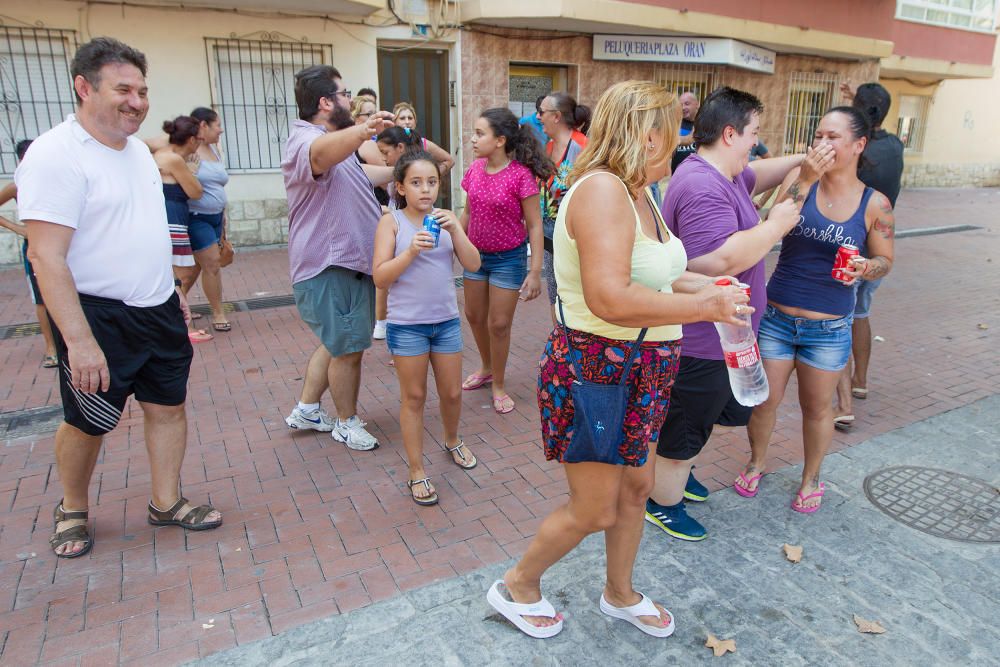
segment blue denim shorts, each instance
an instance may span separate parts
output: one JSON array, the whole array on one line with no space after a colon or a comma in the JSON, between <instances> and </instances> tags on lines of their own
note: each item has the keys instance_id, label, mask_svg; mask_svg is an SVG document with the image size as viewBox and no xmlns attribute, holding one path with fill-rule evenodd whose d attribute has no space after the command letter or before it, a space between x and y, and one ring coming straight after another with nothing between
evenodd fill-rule
<instances>
[{"instance_id":1,"label":"blue denim shorts","mask_svg":"<svg viewBox=\"0 0 1000 667\"><path fill-rule=\"evenodd\" d=\"M856 319L864 319L869 317L873 295L881 283L882 277L872 281L868 281L860 280L856 292L856 302L853 317Z\"/></svg>"},{"instance_id":2,"label":"blue denim shorts","mask_svg":"<svg viewBox=\"0 0 1000 667\"><path fill-rule=\"evenodd\" d=\"M191 212L189 218L188 229L192 250L198 252L218 243L222 235L223 219L223 213L210 214Z\"/></svg>"},{"instance_id":3,"label":"blue denim shorts","mask_svg":"<svg viewBox=\"0 0 1000 667\"><path fill-rule=\"evenodd\" d=\"M838 372L844 368L851 353L853 316L849 315L841 318L822 320L814 320L789 316L771 305L767 306L759 328L758 341L761 355L764 359L800 361L819 370Z\"/></svg>"},{"instance_id":4,"label":"blue denim shorts","mask_svg":"<svg viewBox=\"0 0 1000 667\"><path fill-rule=\"evenodd\" d=\"M386 340L391 354L398 356L418 356L430 353L461 353L463 346L460 319L456 318L435 324L396 324L391 322L387 323Z\"/></svg>"},{"instance_id":5,"label":"blue denim shorts","mask_svg":"<svg viewBox=\"0 0 1000 667\"><path fill-rule=\"evenodd\" d=\"M512 249L493 253L481 252L481 265L478 271L474 272L464 271L464 280L486 281L493 286L505 289L518 290L520 289L527 275L527 243Z\"/></svg>"}]
</instances>

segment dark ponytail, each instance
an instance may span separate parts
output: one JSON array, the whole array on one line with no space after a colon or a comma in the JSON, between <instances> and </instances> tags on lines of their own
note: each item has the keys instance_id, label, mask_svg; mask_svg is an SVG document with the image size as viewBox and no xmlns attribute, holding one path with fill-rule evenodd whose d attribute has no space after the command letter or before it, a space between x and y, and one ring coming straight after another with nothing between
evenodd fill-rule
<instances>
[{"instance_id":1,"label":"dark ponytail","mask_svg":"<svg viewBox=\"0 0 1000 667\"><path fill-rule=\"evenodd\" d=\"M824 115L835 113L839 113L848 117L848 126L855 141L861 138L866 138L866 145L864 150L859 157L858 164L859 171L864 167L868 167L873 165L870 159L866 154L870 145L872 137L872 125L868 115L864 111L852 106L840 106L829 109Z\"/></svg>"},{"instance_id":2,"label":"dark ponytail","mask_svg":"<svg viewBox=\"0 0 1000 667\"><path fill-rule=\"evenodd\" d=\"M397 126L393 126L382 131L376 138L377 142L389 144L394 147L401 144L405 146L406 151L409 151L423 148L422 138L417 132L410 129Z\"/></svg>"},{"instance_id":3,"label":"dark ponytail","mask_svg":"<svg viewBox=\"0 0 1000 667\"><path fill-rule=\"evenodd\" d=\"M408 148L397 162L393 169L393 181L397 184L393 195L393 199L396 203L399 209L405 208L407 204L405 197L399 185L405 181L406 175L410 166L421 161L425 161L434 166L436 173L439 173L439 162L429 153L419 148ZM380 140L384 132L379 135ZM388 129L401 129L393 127Z\"/></svg>"},{"instance_id":4,"label":"dark ponytail","mask_svg":"<svg viewBox=\"0 0 1000 667\"><path fill-rule=\"evenodd\" d=\"M494 135L506 139L505 150L508 156L527 167L537 179L546 180L555 172L555 167L544 151L534 132L528 124L520 125L517 118L510 109L502 107L485 110L480 117L487 121Z\"/></svg>"},{"instance_id":5,"label":"dark ponytail","mask_svg":"<svg viewBox=\"0 0 1000 667\"><path fill-rule=\"evenodd\" d=\"M591 117L591 111L589 107L577 104L575 99L567 93L563 92L555 92L546 97L552 100L556 111L560 112L561 116L570 128L579 130L585 134L589 128Z\"/></svg>"},{"instance_id":6,"label":"dark ponytail","mask_svg":"<svg viewBox=\"0 0 1000 667\"><path fill-rule=\"evenodd\" d=\"M179 116L172 120L165 121L162 126L163 131L168 134L170 144L179 146L183 146L189 139L198 135L200 130L200 122L194 118L187 116Z\"/></svg>"}]
</instances>

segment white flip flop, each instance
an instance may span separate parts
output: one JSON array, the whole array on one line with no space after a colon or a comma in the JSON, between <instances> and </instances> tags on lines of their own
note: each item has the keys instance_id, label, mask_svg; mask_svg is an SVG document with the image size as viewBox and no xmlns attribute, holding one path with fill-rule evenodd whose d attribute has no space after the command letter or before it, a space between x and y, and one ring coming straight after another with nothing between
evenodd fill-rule
<instances>
[{"instance_id":1,"label":"white flip flop","mask_svg":"<svg viewBox=\"0 0 1000 667\"><path fill-rule=\"evenodd\" d=\"M544 597L537 602L530 604L516 603L505 598L498 587L504 583L502 580L497 580L490 588L487 595L487 600L492 607L525 634L535 638L548 638L556 635L563 629L563 623L562 619L553 625L541 627L533 625L522 617L527 616L536 616L554 618L556 613L553 607Z\"/></svg>"},{"instance_id":2,"label":"white flip flop","mask_svg":"<svg viewBox=\"0 0 1000 667\"><path fill-rule=\"evenodd\" d=\"M660 611L646 595L640 593L642 597L641 601L634 605L622 608L615 607L609 604L602 593L600 601L600 608L603 613L612 617L627 621L646 634L657 637L668 637L675 631L674 615L668 611L670 622L666 627L657 627L648 625L639 620L639 616L660 616Z\"/></svg>"}]
</instances>

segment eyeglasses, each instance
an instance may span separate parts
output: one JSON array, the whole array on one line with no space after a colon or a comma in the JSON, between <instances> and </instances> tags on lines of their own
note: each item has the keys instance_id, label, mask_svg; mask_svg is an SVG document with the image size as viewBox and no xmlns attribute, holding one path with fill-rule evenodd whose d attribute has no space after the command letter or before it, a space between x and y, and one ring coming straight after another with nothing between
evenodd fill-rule
<instances>
[{"instance_id":1,"label":"eyeglasses","mask_svg":"<svg viewBox=\"0 0 1000 667\"><path fill-rule=\"evenodd\" d=\"M537 111L537 115L541 116L545 114L546 113L554 113L558 111L559 110L551 109L540 109Z\"/></svg>"},{"instance_id":2,"label":"eyeglasses","mask_svg":"<svg viewBox=\"0 0 1000 667\"><path fill-rule=\"evenodd\" d=\"M327 95L328 98L332 98L337 95L344 95L348 100L352 99L352 92L349 90L335 90Z\"/></svg>"},{"instance_id":3,"label":"eyeglasses","mask_svg":"<svg viewBox=\"0 0 1000 667\"><path fill-rule=\"evenodd\" d=\"M356 117L360 118L361 117L369 117L375 113L373 112L367 112L365 113L360 113L356 114Z\"/></svg>"}]
</instances>

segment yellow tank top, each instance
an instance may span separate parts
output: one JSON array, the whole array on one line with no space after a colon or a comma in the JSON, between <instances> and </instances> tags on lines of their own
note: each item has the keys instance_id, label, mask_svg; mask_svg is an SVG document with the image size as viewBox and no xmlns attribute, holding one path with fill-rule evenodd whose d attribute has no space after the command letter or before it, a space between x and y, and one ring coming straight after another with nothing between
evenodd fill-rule
<instances>
[{"instance_id":1,"label":"yellow tank top","mask_svg":"<svg viewBox=\"0 0 1000 667\"><path fill-rule=\"evenodd\" d=\"M642 329L623 327L606 322L590 312L584 301L578 251L576 241L568 235L565 219L573 193L580 184L593 175L606 172L591 172L575 183L565 195L559 207L553 235L554 269L559 297L563 304L567 327L616 340L636 340ZM656 221L666 242L662 243L649 238L643 233L639 216L634 203L629 195L635 217L635 239L631 259L631 281L665 293L672 293L672 283L686 270L687 258L682 242L668 230L647 189L644 195L654 211ZM645 341L668 341L681 339L683 329L677 324L649 328Z\"/></svg>"}]
</instances>

